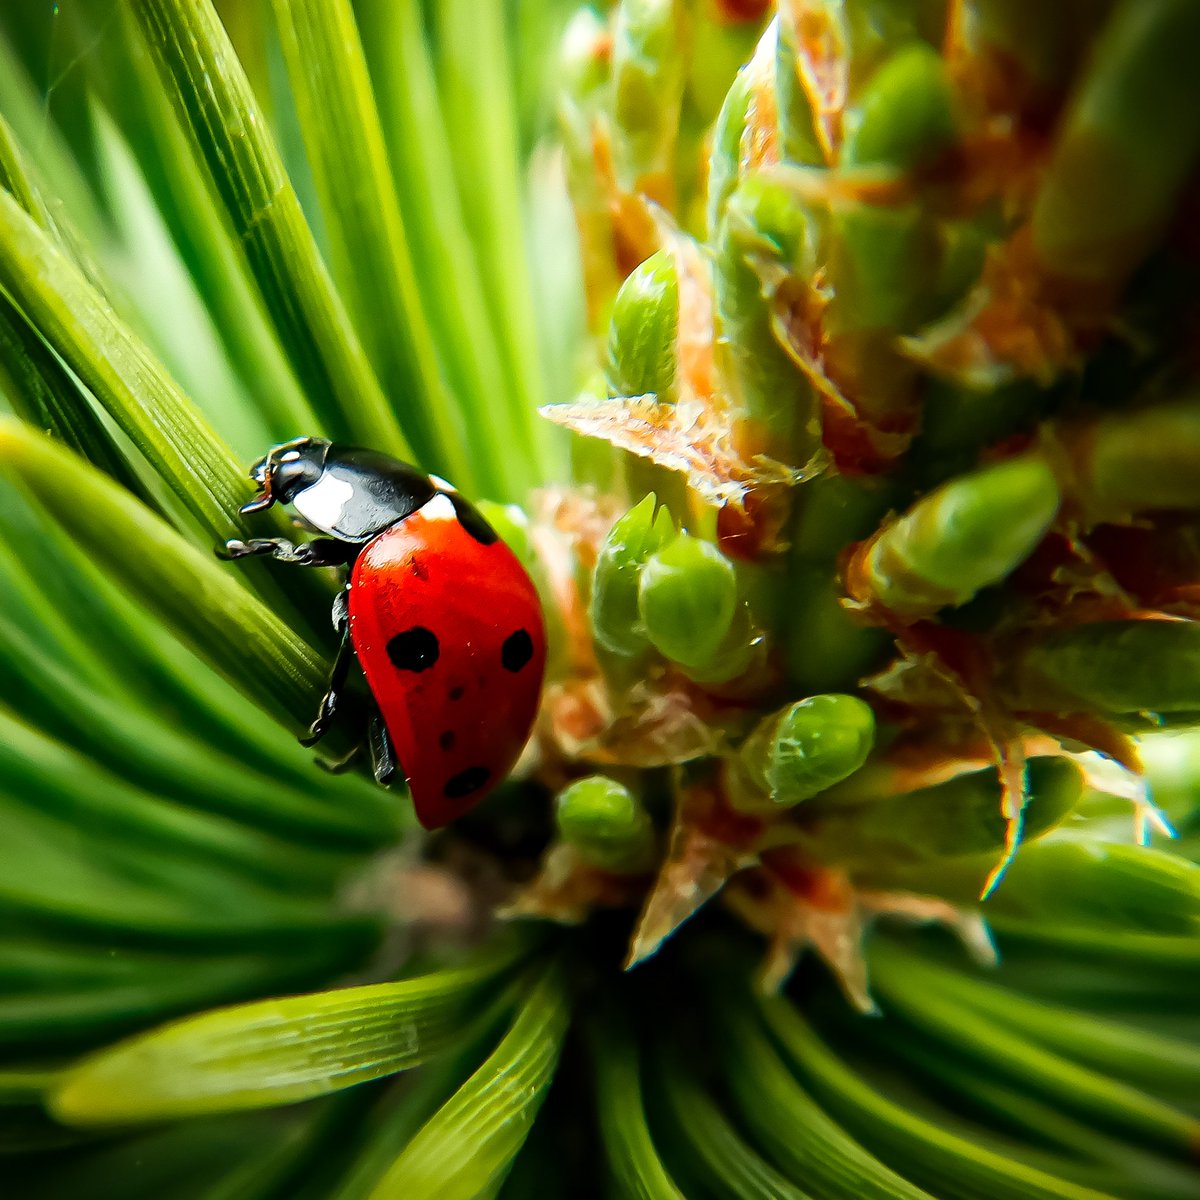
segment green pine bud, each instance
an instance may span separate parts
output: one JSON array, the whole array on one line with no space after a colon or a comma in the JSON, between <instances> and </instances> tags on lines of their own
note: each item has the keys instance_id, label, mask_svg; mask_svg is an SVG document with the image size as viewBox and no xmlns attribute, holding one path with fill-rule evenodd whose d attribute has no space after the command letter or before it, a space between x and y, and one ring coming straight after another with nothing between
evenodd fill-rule
<instances>
[{"instance_id":1,"label":"green pine bud","mask_svg":"<svg viewBox=\"0 0 1200 1200\"><path fill-rule=\"evenodd\" d=\"M756 76L753 62L737 75L726 96L714 127L708 173L707 228L710 240L715 238L728 199L736 187L741 169L741 142Z\"/></svg>"},{"instance_id":2,"label":"green pine bud","mask_svg":"<svg viewBox=\"0 0 1200 1200\"><path fill-rule=\"evenodd\" d=\"M1193 0L1159 0L1119 4L1089 56L1087 72L1057 135L1057 143L1033 212L1033 245L1044 266L1055 275L1100 284L1120 281L1144 257L1176 210L1179 194L1193 175L1200 148L1200 106L1196 97L1196 48L1200 43L1200 6Z\"/></svg>"},{"instance_id":3,"label":"green pine bud","mask_svg":"<svg viewBox=\"0 0 1200 1200\"><path fill-rule=\"evenodd\" d=\"M702 130L708 131L716 119L740 70L753 57L762 26L761 16L745 9L739 11L737 0L731 6L720 0L716 3L688 4L686 32L688 66L687 105ZM771 0L758 0L761 8L766 8Z\"/></svg>"},{"instance_id":4,"label":"green pine bud","mask_svg":"<svg viewBox=\"0 0 1200 1200\"><path fill-rule=\"evenodd\" d=\"M778 264L785 271L808 278L819 266L819 232L813 209L805 202L804 181L811 175L800 169L781 169L772 175L754 174L742 180L729 200L726 211L727 235L731 243L731 249L743 255L754 255Z\"/></svg>"},{"instance_id":5,"label":"green pine bud","mask_svg":"<svg viewBox=\"0 0 1200 1200\"><path fill-rule=\"evenodd\" d=\"M604 23L590 7L576 10L566 26L561 43L558 74L560 102L573 108L594 109L601 99L602 91L609 79L610 58L602 49L608 45L608 34Z\"/></svg>"},{"instance_id":6,"label":"green pine bud","mask_svg":"<svg viewBox=\"0 0 1200 1200\"><path fill-rule=\"evenodd\" d=\"M1200 709L1200 623L1151 619L1095 622L1056 632L1021 653L1014 670L1015 701L1044 710L1085 711L1112 714L1193 712Z\"/></svg>"},{"instance_id":7,"label":"green pine bud","mask_svg":"<svg viewBox=\"0 0 1200 1200\"><path fill-rule=\"evenodd\" d=\"M875 723L873 710L860 698L843 694L825 694L799 701L784 712L775 729L764 774L776 804L789 805L810 798L861 768L874 744Z\"/></svg>"},{"instance_id":8,"label":"green pine bud","mask_svg":"<svg viewBox=\"0 0 1200 1200\"><path fill-rule=\"evenodd\" d=\"M659 193L670 175L672 153L676 142L685 79L682 40L681 0L626 0L616 9L612 55L614 153L620 185L630 190L650 190L651 194Z\"/></svg>"},{"instance_id":9,"label":"green pine bud","mask_svg":"<svg viewBox=\"0 0 1200 1200\"><path fill-rule=\"evenodd\" d=\"M677 354L676 350L679 310L678 285L674 257L666 251L659 251L639 265L624 281L614 301L609 330L606 370L607 391L613 396L637 396L654 393L660 403L673 403L676 397Z\"/></svg>"},{"instance_id":10,"label":"green pine bud","mask_svg":"<svg viewBox=\"0 0 1200 1200\"><path fill-rule=\"evenodd\" d=\"M861 559L861 578L849 580L855 599L874 599L898 615L913 618L931 616L943 607L962 605L984 587L1000 582L1024 560L1048 530L1058 511L1061 496L1050 466L1038 455L1025 455L988 466L948 482L922 498L872 542Z\"/></svg>"},{"instance_id":11,"label":"green pine bud","mask_svg":"<svg viewBox=\"0 0 1200 1200\"><path fill-rule=\"evenodd\" d=\"M677 536L675 528L667 509L656 509L657 498L651 493L617 521L610 530L599 552L593 580L591 603L591 624L596 641L605 648L620 655L631 656L642 653L647 647L646 635L639 616L639 578L645 561Z\"/></svg>"},{"instance_id":12,"label":"green pine bud","mask_svg":"<svg viewBox=\"0 0 1200 1200\"><path fill-rule=\"evenodd\" d=\"M938 235L934 226L916 206L878 207L862 204L839 205L831 214L831 231L834 244L831 254L831 280L837 297L827 316L827 330L838 333L880 330L911 333L936 310L941 282Z\"/></svg>"},{"instance_id":13,"label":"green pine bud","mask_svg":"<svg viewBox=\"0 0 1200 1200\"><path fill-rule=\"evenodd\" d=\"M725 637L706 663L699 665L681 665L683 672L697 683L715 685L731 681L764 662L768 642L755 623L748 603L739 600Z\"/></svg>"},{"instance_id":14,"label":"green pine bud","mask_svg":"<svg viewBox=\"0 0 1200 1200\"><path fill-rule=\"evenodd\" d=\"M984 265L988 244L988 231L985 220L980 219L946 220L939 223L937 230L938 247L935 289L931 299L931 319L941 316L953 306L963 301L971 288L978 282Z\"/></svg>"},{"instance_id":15,"label":"green pine bud","mask_svg":"<svg viewBox=\"0 0 1200 1200\"><path fill-rule=\"evenodd\" d=\"M816 231L812 217L792 188L757 175L743 180L730 197L718 233L714 263L714 297L718 331L718 365L739 417L747 423L754 448L781 460L803 466L818 447L812 387L777 339L773 322L772 300L780 280L787 277L810 278L817 262Z\"/></svg>"},{"instance_id":16,"label":"green pine bud","mask_svg":"<svg viewBox=\"0 0 1200 1200\"><path fill-rule=\"evenodd\" d=\"M613 873L639 874L648 870L654 862L655 832L650 818L640 800L628 788L605 776L595 775L576 781L560 792L556 800L556 823L559 834L590 865Z\"/></svg>"},{"instance_id":17,"label":"green pine bud","mask_svg":"<svg viewBox=\"0 0 1200 1200\"><path fill-rule=\"evenodd\" d=\"M917 791L878 798L867 792L858 804L831 795L829 800L815 800L804 808L803 843L824 861L866 865L878 862L889 870L898 864L936 859L1001 854L1006 848L1007 826L1001 807L1001 786L997 770L990 766ZM1062 758L1038 757L1027 763L1027 801L1023 817L1023 836L1027 841L1056 826L1071 812L1083 793L1083 775L1075 764Z\"/></svg>"},{"instance_id":18,"label":"green pine bud","mask_svg":"<svg viewBox=\"0 0 1200 1200\"><path fill-rule=\"evenodd\" d=\"M752 788L740 789L730 797L736 807L749 811L768 813L790 807L811 798L860 769L874 745L875 723L873 711L865 702L851 695L827 694L806 698L764 719L744 743L739 754L742 777Z\"/></svg>"},{"instance_id":19,"label":"green pine bud","mask_svg":"<svg viewBox=\"0 0 1200 1200\"><path fill-rule=\"evenodd\" d=\"M576 204L585 201L590 209L600 204L599 187L594 179L593 137L594 123L607 102L610 72L609 35L605 23L590 9L584 8L577 11L567 24L560 45L558 71L558 115L569 183Z\"/></svg>"},{"instance_id":20,"label":"green pine bud","mask_svg":"<svg viewBox=\"0 0 1200 1200\"><path fill-rule=\"evenodd\" d=\"M841 159L842 166L889 166L905 171L933 159L954 142L955 132L952 91L943 59L930 45L917 41L897 51L875 72L855 103L846 113Z\"/></svg>"},{"instance_id":21,"label":"green pine bud","mask_svg":"<svg viewBox=\"0 0 1200 1200\"><path fill-rule=\"evenodd\" d=\"M739 610L737 581L734 566L714 545L683 533L647 560L640 574L637 609L649 640L662 655L686 668L701 670L711 665L722 649Z\"/></svg>"},{"instance_id":22,"label":"green pine bud","mask_svg":"<svg viewBox=\"0 0 1200 1200\"><path fill-rule=\"evenodd\" d=\"M775 39L774 70L774 87L781 154L784 161L800 165L825 166L825 158L815 130L813 109L807 93L802 85L798 68L798 49L794 21L789 17L777 23L778 35Z\"/></svg>"},{"instance_id":23,"label":"green pine bud","mask_svg":"<svg viewBox=\"0 0 1200 1200\"><path fill-rule=\"evenodd\" d=\"M1200 410L1194 397L1185 402L1125 415L1106 416L1086 432L1084 442L1085 502L1089 510L1120 517L1149 509L1200 509Z\"/></svg>"}]
</instances>

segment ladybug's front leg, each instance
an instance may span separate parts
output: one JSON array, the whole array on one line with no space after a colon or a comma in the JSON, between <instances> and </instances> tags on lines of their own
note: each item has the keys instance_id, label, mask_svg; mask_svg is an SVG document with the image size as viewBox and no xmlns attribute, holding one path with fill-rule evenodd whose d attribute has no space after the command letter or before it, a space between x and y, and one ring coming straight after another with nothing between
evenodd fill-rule
<instances>
[{"instance_id":1,"label":"ladybug's front leg","mask_svg":"<svg viewBox=\"0 0 1200 1200\"><path fill-rule=\"evenodd\" d=\"M317 567L347 565L361 548L354 544L331 538L317 538L298 545L281 538L247 539L232 539L227 541L223 550L217 551L218 557L229 560L250 556L268 556L280 562Z\"/></svg>"}]
</instances>

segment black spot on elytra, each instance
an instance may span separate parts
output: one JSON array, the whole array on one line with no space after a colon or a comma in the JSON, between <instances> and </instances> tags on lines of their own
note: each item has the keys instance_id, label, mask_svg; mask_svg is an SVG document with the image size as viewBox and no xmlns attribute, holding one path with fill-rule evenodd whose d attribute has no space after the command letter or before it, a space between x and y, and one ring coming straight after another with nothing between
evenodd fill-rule
<instances>
[{"instance_id":1,"label":"black spot on elytra","mask_svg":"<svg viewBox=\"0 0 1200 1200\"><path fill-rule=\"evenodd\" d=\"M519 672L532 658L534 651L533 641L528 631L523 628L519 628L507 637L502 646L501 659L503 667L510 672Z\"/></svg>"},{"instance_id":2,"label":"black spot on elytra","mask_svg":"<svg viewBox=\"0 0 1200 1200\"><path fill-rule=\"evenodd\" d=\"M490 780L491 773L488 768L480 766L474 766L465 769L450 778L446 783L443 789L444 796L449 799L462 799L482 788Z\"/></svg>"},{"instance_id":3,"label":"black spot on elytra","mask_svg":"<svg viewBox=\"0 0 1200 1200\"><path fill-rule=\"evenodd\" d=\"M445 730L439 736L438 740L440 748L444 751L449 751L455 746L456 737L453 730Z\"/></svg>"},{"instance_id":4,"label":"black spot on elytra","mask_svg":"<svg viewBox=\"0 0 1200 1200\"><path fill-rule=\"evenodd\" d=\"M465 693L463 686L455 685L448 690L448 699L453 702L455 702L461 699Z\"/></svg>"},{"instance_id":5,"label":"black spot on elytra","mask_svg":"<svg viewBox=\"0 0 1200 1200\"><path fill-rule=\"evenodd\" d=\"M470 536L482 545L491 545L499 540L498 535L475 507L456 493L448 495L454 507L458 521Z\"/></svg>"},{"instance_id":6,"label":"black spot on elytra","mask_svg":"<svg viewBox=\"0 0 1200 1200\"><path fill-rule=\"evenodd\" d=\"M389 658L398 669L419 673L433 666L437 661L439 654L439 646L436 634L422 626L415 626L392 637L386 647Z\"/></svg>"}]
</instances>

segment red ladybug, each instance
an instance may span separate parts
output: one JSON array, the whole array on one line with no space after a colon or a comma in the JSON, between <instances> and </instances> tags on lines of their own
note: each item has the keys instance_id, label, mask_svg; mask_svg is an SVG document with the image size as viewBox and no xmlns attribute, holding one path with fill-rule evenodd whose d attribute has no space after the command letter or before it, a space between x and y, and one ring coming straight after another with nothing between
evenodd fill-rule
<instances>
[{"instance_id":1,"label":"red ladybug","mask_svg":"<svg viewBox=\"0 0 1200 1200\"><path fill-rule=\"evenodd\" d=\"M315 744L327 731L338 707L352 660L357 657L377 707L366 728L376 778L386 785L403 769L420 823L434 829L459 817L506 777L522 750L536 716L545 666L545 629L538 596L527 572L478 511L447 483L381 453L304 437L273 448L250 472L261 491L241 512L256 512L277 503L290 504L307 525L326 536L297 545L282 539L230 540L224 556L268 555L284 562L315 566L349 565L348 583L334 602L333 623L342 640L326 694L304 744Z\"/></svg>"}]
</instances>

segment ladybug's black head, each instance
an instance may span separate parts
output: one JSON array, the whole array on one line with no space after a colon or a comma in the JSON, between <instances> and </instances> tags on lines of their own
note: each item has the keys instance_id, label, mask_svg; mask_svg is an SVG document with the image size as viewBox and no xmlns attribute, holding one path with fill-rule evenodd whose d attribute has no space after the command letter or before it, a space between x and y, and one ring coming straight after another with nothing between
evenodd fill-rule
<instances>
[{"instance_id":1,"label":"ladybug's black head","mask_svg":"<svg viewBox=\"0 0 1200 1200\"><path fill-rule=\"evenodd\" d=\"M256 512L270 507L275 503L288 504L301 491L317 482L322 475L331 443L325 439L304 437L277 446L251 467L250 476L260 488L260 494L240 509L242 513Z\"/></svg>"}]
</instances>

